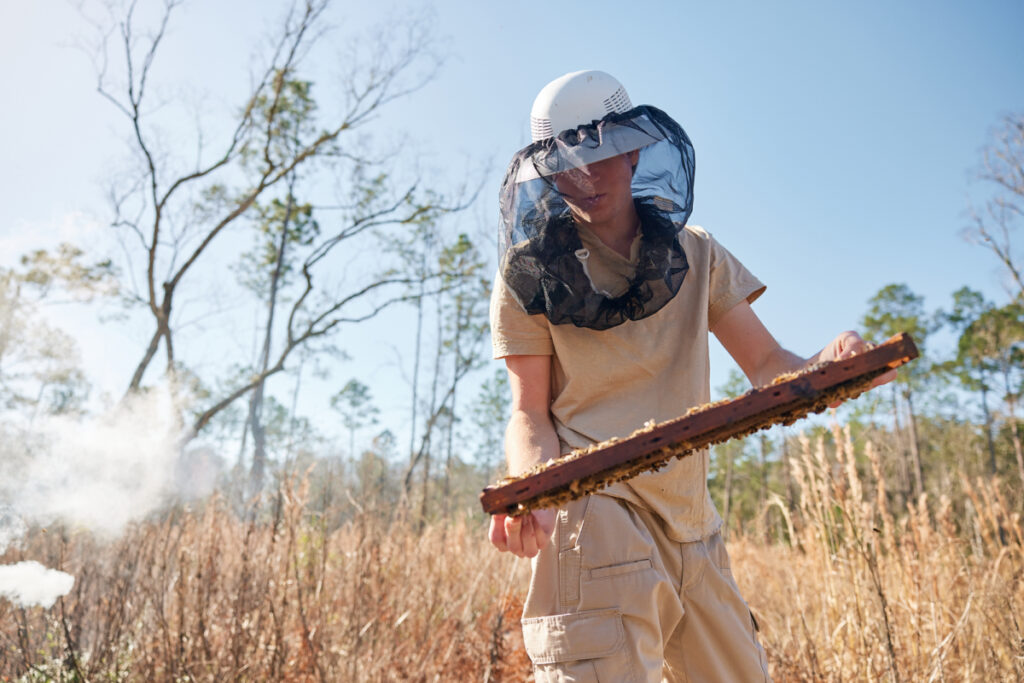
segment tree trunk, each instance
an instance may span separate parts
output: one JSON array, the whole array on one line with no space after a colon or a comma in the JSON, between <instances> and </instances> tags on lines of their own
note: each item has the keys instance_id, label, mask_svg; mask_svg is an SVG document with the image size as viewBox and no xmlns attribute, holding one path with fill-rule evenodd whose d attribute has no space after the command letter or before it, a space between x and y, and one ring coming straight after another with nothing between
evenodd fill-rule
<instances>
[{"instance_id":1,"label":"tree trunk","mask_svg":"<svg viewBox=\"0 0 1024 683\"><path fill-rule=\"evenodd\" d=\"M895 446L898 482L898 486L892 487L899 497L897 508L902 509L909 497L910 485L907 464L907 453L903 445L902 428L899 417L898 394L895 384L891 391L891 401L893 421L893 432L896 442Z\"/></svg>"},{"instance_id":2,"label":"tree trunk","mask_svg":"<svg viewBox=\"0 0 1024 683\"><path fill-rule=\"evenodd\" d=\"M437 397L438 385L441 373L443 354L442 303L440 294L437 298L437 348L434 365L434 372L431 385L431 395L430 410L431 416L436 416L444 406L444 401L438 406ZM420 518L419 523L421 528L426 521L429 504L429 495L431 460L431 454L430 449L422 450L419 456L424 462L424 471ZM436 425L436 420L432 419L426 429L432 430L425 434L425 443L429 443L432 439L432 432Z\"/></svg>"},{"instance_id":3,"label":"tree trunk","mask_svg":"<svg viewBox=\"0 0 1024 683\"><path fill-rule=\"evenodd\" d=\"M729 528L729 521L731 513L731 504L733 477L733 449L727 447L723 449L726 453L726 472L723 501L724 513L724 520L723 537L727 539Z\"/></svg>"},{"instance_id":4,"label":"tree trunk","mask_svg":"<svg viewBox=\"0 0 1024 683\"><path fill-rule=\"evenodd\" d=\"M1010 428L1018 469L1018 474L1023 488L1024 486L1024 453L1018 428L1018 420L1016 414L1016 402L1011 393L1008 399L1010 414Z\"/></svg>"},{"instance_id":5,"label":"tree trunk","mask_svg":"<svg viewBox=\"0 0 1024 683\"><path fill-rule=\"evenodd\" d=\"M456 413L456 390L461 376L460 371L460 344L463 327L462 314L462 302L460 297L455 295L455 325L453 341L453 367L452 384L450 396L450 412L447 433L446 456L443 491L444 518L447 519L450 511L449 506L451 495L451 471L453 456L453 435Z\"/></svg>"},{"instance_id":6,"label":"tree trunk","mask_svg":"<svg viewBox=\"0 0 1024 683\"><path fill-rule=\"evenodd\" d=\"M266 434L262 422L262 410L264 395L264 383L262 380L253 391L250 398L247 423L253 438L253 454L249 477L249 496L255 496L262 490L265 476L266 464Z\"/></svg>"},{"instance_id":7,"label":"tree trunk","mask_svg":"<svg viewBox=\"0 0 1024 683\"><path fill-rule=\"evenodd\" d=\"M295 384L292 393L292 399L290 409L290 416L288 442L286 454L286 459L291 460L294 455L295 447L295 432L297 424L297 407L298 397L300 392L304 361L300 355L300 360L296 369L296 374Z\"/></svg>"},{"instance_id":8,"label":"tree trunk","mask_svg":"<svg viewBox=\"0 0 1024 683\"><path fill-rule=\"evenodd\" d=\"M915 413L912 400L912 392L908 389L903 393L908 406L910 437L910 448L914 478L915 490L915 498L919 499L923 493L923 474Z\"/></svg>"},{"instance_id":9,"label":"tree trunk","mask_svg":"<svg viewBox=\"0 0 1024 683\"><path fill-rule=\"evenodd\" d=\"M792 514L796 509L796 498L790 463L790 459L785 429L783 427L781 441L781 457L787 500L787 509Z\"/></svg>"},{"instance_id":10,"label":"tree trunk","mask_svg":"<svg viewBox=\"0 0 1024 683\"><path fill-rule=\"evenodd\" d=\"M145 372L156 353L159 347L160 340L168 333L166 322L162 318L158 318L157 328L154 333L141 360L137 366L130 381L127 394L131 394L139 389Z\"/></svg>"},{"instance_id":11,"label":"tree trunk","mask_svg":"<svg viewBox=\"0 0 1024 683\"><path fill-rule=\"evenodd\" d=\"M275 266L271 276L267 305L268 311L263 345L260 354L258 370L261 378L252 392L248 419L253 438L254 447L252 465L250 473L250 491L253 496L262 490L265 476L267 456L266 451L266 433L262 421L262 411L264 400L266 375L269 365L275 311L280 282L284 266L290 220L293 207L294 176L290 176L287 187L287 203L282 225Z\"/></svg>"},{"instance_id":12,"label":"tree trunk","mask_svg":"<svg viewBox=\"0 0 1024 683\"><path fill-rule=\"evenodd\" d=\"M982 380L981 401L984 419L986 441L989 458L988 468L990 475L995 476L997 469L995 449L993 434L993 419L987 404L987 398L988 388Z\"/></svg>"},{"instance_id":13,"label":"tree trunk","mask_svg":"<svg viewBox=\"0 0 1024 683\"><path fill-rule=\"evenodd\" d=\"M417 414L418 400L418 381L420 368L424 302L423 298L425 293L425 282L421 278L419 294L416 300L416 329L414 345L414 362L412 384L409 453L410 461L409 467L410 473L415 466L417 460L416 443ZM410 485L407 475L403 493L408 497ZM424 268L426 264L421 264Z\"/></svg>"},{"instance_id":14,"label":"tree trunk","mask_svg":"<svg viewBox=\"0 0 1024 683\"><path fill-rule=\"evenodd\" d=\"M770 537L769 526L766 519L767 509L768 474L767 457L767 435L762 431L759 435L759 467L760 471L759 504L759 512L758 519L762 519L762 538L767 545L770 541Z\"/></svg>"},{"instance_id":15,"label":"tree trunk","mask_svg":"<svg viewBox=\"0 0 1024 683\"><path fill-rule=\"evenodd\" d=\"M420 513L418 523L418 528L422 529L426 522L429 510L429 489L430 481L431 459L429 451L423 453L423 469L422 484Z\"/></svg>"}]
</instances>

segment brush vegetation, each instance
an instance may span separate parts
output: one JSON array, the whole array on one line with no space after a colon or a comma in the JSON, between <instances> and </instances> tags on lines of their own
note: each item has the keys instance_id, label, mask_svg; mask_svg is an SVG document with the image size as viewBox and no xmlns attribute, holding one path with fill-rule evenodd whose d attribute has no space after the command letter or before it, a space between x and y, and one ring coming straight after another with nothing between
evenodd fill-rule
<instances>
[{"instance_id":1,"label":"brush vegetation","mask_svg":"<svg viewBox=\"0 0 1024 683\"><path fill-rule=\"evenodd\" d=\"M279 478L276 490L254 504L239 507L225 492L193 505L170 507L110 542L71 528L34 529L21 549L9 551L2 561L37 560L75 575L74 589L50 609L20 608L0 599L0 680L350 681L441 680L524 681L532 678L518 629L529 564L492 550L486 542L485 519L474 511L423 520L405 506L352 496L338 504L308 471ZM881 453L870 441L855 445L848 430L835 426L833 432L795 438L789 464L795 495L793 506L774 493L758 518L729 533L735 576L758 621L775 681L1011 681L1024 679L1024 535L1017 492L993 478L959 479L960 503L945 494L923 496L897 509L887 488Z\"/></svg>"}]
</instances>

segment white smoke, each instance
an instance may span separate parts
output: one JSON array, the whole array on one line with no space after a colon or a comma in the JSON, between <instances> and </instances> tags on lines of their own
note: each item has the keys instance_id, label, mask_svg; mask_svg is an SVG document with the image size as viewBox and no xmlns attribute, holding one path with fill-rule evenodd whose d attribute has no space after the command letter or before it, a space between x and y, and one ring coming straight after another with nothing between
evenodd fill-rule
<instances>
[{"instance_id":1,"label":"white smoke","mask_svg":"<svg viewBox=\"0 0 1024 683\"><path fill-rule=\"evenodd\" d=\"M213 487L213 477L200 466L212 461L208 454L180 459L180 426L169 390L155 389L128 399L103 415L84 418L55 416L38 418L14 432L6 428L0 434L0 555L23 542L30 524L50 525L59 521L73 528L84 528L109 538L117 536L129 522L140 519L194 483L193 474L206 475L201 487ZM72 589L74 576L28 561L0 567L0 595L22 606L37 605L48 607Z\"/></svg>"},{"instance_id":2,"label":"white smoke","mask_svg":"<svg viewBox=\"0 0 1024 683\"><path fill-rule=\"evenodd\" d=\"M74 577L64 572L50 569L35 561L25 561L12 565L0 566L0 597L4 597L23 608L37 605L47 608L51 607L58 598L69 593L74 583Z\"/></svg>"},{"instance_id":3,"label":"white smoke","mask_svg":"<svg viewBox=\"0 0 1024 683\"><path fill-rule=\"evenodd\" d=\"M0 467L0 501L7 503L22 518L44 524L58 520L110 536L117 535L129 521L138 519L162 504L174 487L179 448L180 433L172 400L168 391L156 389L128 399L104 415L85 419L57 416L38 418L24 433L19 445Z\"/></svg>"},{"instance_id":4,"label":"white smoke","mask_svg":"<svg viewBox=\"0 0 1024 683\"><path fill-rule=\"evenodd\" d=\"M21 541L27 532L27 526L10 505L0 505L0 556L4 553L8 547Z\"/></svg>"}]
</instances>

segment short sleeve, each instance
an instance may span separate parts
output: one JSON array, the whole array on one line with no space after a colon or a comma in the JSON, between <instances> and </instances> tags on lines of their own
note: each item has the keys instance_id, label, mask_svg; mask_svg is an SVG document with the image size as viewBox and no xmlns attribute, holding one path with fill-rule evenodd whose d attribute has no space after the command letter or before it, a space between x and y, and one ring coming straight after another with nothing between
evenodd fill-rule
<instances>
[{"instance_id":1,"label":"short sleeve","mask_svg":"<svg viewBox=\"0 0 1024 683\"><path fill-rule=\"evenodd\" d=\"M708 324L712 328L722 316L743 300L752 303L766 290L765 285L748 270L735 256L708 234L710 250L710 260Z\"/></svg>"},{"instance_id":2,"label":"short sleeve","mask_svg":"<svg viewBox=\"0 0 1024 683\"><path fill-rule=\"evenodd\" d=\"M493 358L498 359L514 355L553 355L553 346L547 320L543 314L529 315L512 295L499 272L495 277L490 304L490 321Z\"/></svg>"}]
</instances>

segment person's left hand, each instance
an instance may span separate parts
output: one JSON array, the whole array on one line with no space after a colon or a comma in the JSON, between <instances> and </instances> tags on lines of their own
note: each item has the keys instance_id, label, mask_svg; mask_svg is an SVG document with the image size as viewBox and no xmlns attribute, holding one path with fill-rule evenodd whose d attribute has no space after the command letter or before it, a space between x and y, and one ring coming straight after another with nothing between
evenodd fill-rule
<instances>
[{"instance_id":1,"label":"person's left hand","mask_svg":"<svg viewBox=\"0 0 1024 683\"><path fill-rule=\"evenodd\" d=\"M868 350L868 345L857 332L848 330L841 333L826 346L818 355L818 362L840 360L845 359ZM897 371L893 369L875 378L869 388L873 388L891 382L897 377ZM839 401L829 406L831 408L837 408L843 402Z\"/></svg>"}]
</instances>

